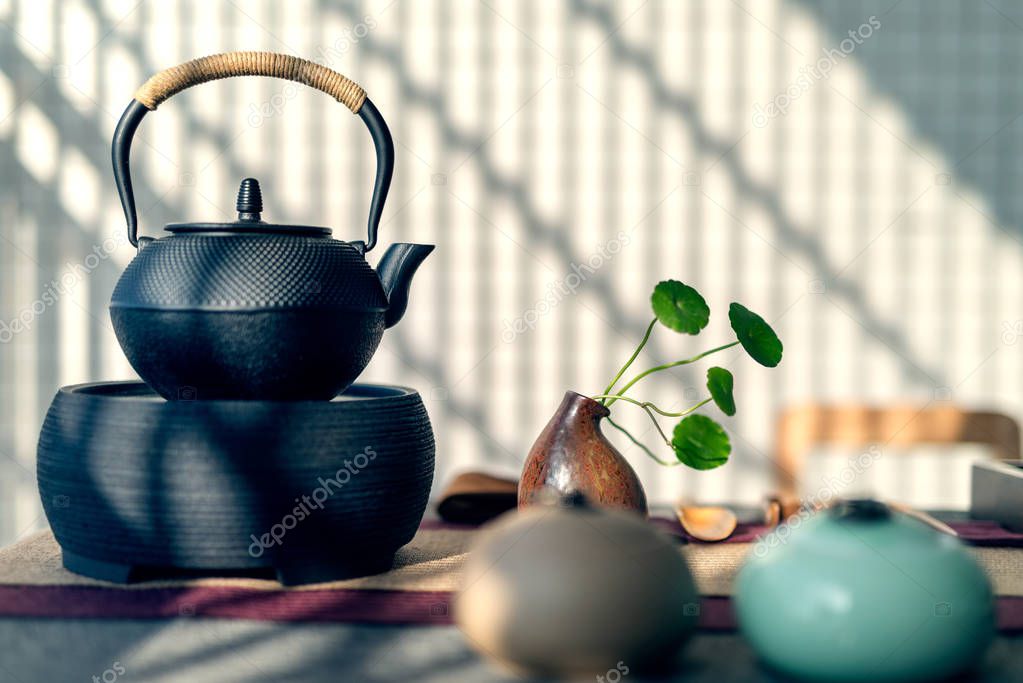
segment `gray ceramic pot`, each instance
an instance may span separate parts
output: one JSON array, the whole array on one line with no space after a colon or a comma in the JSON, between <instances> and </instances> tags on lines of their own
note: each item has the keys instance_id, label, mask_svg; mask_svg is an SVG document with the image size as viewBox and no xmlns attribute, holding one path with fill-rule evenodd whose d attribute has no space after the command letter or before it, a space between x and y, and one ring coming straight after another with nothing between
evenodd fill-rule
<instances>
[{"instance_id":1,"label":"gray ceramic pot","mask_svg":"<svg viewBox=\"0 0 1023 683\"><path fill-rule=\"evenodd\" d=\"M462 586L455 603L455 621L480 652L518 673L546 676L612 676L659 668L672 659L694 630L699 612L699 596L678 545L633 512L592 506L577 494L554 505L536 504L502 516L482 533L463 570Z\"/></svg>"}]
</instances>

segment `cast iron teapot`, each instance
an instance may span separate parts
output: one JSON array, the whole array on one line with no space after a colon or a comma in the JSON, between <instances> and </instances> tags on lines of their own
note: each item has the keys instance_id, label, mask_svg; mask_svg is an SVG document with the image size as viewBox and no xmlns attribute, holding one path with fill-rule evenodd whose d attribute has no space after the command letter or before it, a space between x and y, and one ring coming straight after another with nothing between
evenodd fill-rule
<instances>
[{"instance_id":1,"label":"cast iron teapot","mask_svg":"<svg viewBox=\"0 0 1023 683\"><path fill-rule=\"evenodd\" d=\"M110 308L115 333L130 363L142 378L166 399L329 400L349 386L363 370L377 348L385 328L395 325L406 311L410 279L434 246L394 243L381 258L375 273L364 257L375 246L378 226L393 172L394 150L392 138L379 112L359 85L324 66L292 56L258 52L240 52L208 56L163 71L150 78L138 91L120 119L113 138L112 155L114 173L132 244L140 249L114 288ZM129 166L130 147L134 133L146 113L177 92L205 81L243 75L271 76L301 82L331 95L361 117L371 133L377 154L377 170L365 242L332 240L330 228L263 222L262 199L258 182L250 177L242 181L237 200L238 220L225 223L178 223L165 226L170 235L157 239L139 236Z\"/></svg>"}]
</instances>

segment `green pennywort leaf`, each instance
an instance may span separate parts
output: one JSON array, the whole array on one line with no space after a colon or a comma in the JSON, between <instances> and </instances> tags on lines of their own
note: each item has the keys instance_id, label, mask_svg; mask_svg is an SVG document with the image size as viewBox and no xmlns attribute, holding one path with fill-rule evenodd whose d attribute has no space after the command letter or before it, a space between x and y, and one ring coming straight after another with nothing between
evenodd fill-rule
<instances>
[{"instance_id":1,"label":"green pennywort leaf","mask_svg":"<svg viewBox=\"0 0 1023 683\"><path fill-rule=\"evenodd\" d=\"M710 310L705 300L695 289L675 280L667 280L658 283L651 296L651 303L653 311L658 320L667 327L677 332L696 335L709 323Z\"/></svg>"},{"instance_id":2,"label":"green pennywort leaf","mask_svg":"<svg viewBox=\"0 0 1023 683\"><path fill-rule=\"evenodd\" d=\"M693 469L702 470L714 469L726 463L731 450L729 438L722 427L712 419L700 414L694 414L686 417L675 426L671 444L679 461Z\"/></svg>"},{"instance_id":3,"label":"green pennywort leaf","mask_svg":"<svg viewBox=\"0 0 1023 683\"><path fill-rule=\"evenodd\" d=\"M719 367L710 367L707 373L707 387L714 402L725 415L732 416L737 412L733 394L734 380L732 373L726 369Z\"/></svg>"},{"instance_id":4,"label":"green pennywort leaf","mask_svg":"<svg viewBox=\"0 0 1023 683\"><path fill-rule=\"evenodd\" d=\"M783 348L782 343L773 330L761 317L738 303L733 302L729 309L729 320L732 328L735 332L739 341L748 354L757 362L766 367L776 367L782 359Z\"/></svg>"}]
</instances>

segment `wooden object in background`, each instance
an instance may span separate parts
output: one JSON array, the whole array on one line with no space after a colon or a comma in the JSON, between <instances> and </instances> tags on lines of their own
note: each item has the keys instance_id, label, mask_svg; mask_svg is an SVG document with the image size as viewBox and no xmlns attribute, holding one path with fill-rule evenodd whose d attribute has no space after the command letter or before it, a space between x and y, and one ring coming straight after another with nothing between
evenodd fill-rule
<instances>
[{"instance_id":1,"label":"wooden object in background","mask_svg":"<svg viewBox=\"0 0 1023 683\"><path fill-rule=\"evenodd\" d=\"M874 407L862 405L831 405L812 404L787 408L778 419L776 437L776 460L779 491L786 495L798 496L798 480L802 473L807 455L814 446L823 444L856 447L874 445L881 447L923 444L983 444L991 447L997 458L1007 460L1020 459L1020 427L1013 418L1000 413L966 410L953 406L906 406Z\"/></svg>"}]
</instances>

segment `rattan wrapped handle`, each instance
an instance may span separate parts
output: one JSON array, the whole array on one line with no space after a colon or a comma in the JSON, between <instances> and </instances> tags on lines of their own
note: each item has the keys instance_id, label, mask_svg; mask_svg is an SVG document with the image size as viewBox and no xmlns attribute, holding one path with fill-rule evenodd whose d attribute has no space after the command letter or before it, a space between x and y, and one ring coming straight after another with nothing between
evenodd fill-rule
<instances>
[{"instance_id":1,"label":"rattan wrapped handle","mask_svg":"<svg viewBox=\"0 0 1023 683\"><path fill-rule=\"evenodd\" d=\"M311 61L290 55L266 52L231 52L202 57L161 71L150 78L136 91L134 98L150 110L155 110L161 102L192 86L219 79L241 76L259 76L280 78L305 84L329 95L346 106L354 113L358 113L366 100L366 93L360 86L350 79L326 67Z\"/></svg>"},{"instance_id":2,"label":"rattan wrapped handle","mask_svg":"<svg viewBox=\"0 0 1023 683\"><path fill-rule=\"evenodd\" d=\"M394 144L388 128L380 113L361 87L346 77L314 62L289 55L264 52L233 52L198 58L155 74L140 87L119 120L113 136L111 156L115 180L126 219L128 238L132 245L139 246L138 220L129 164L131 144L137 128L147 113L175 94L194 85L233 76L261 76L281 78L305 84L332 96L361 118L372 136L377 157L377 168L367 224L367 240L349 242L360 251L367 252L375 246L380 219L393 174L394 160Z\"/></svg>"}]
</instances>

